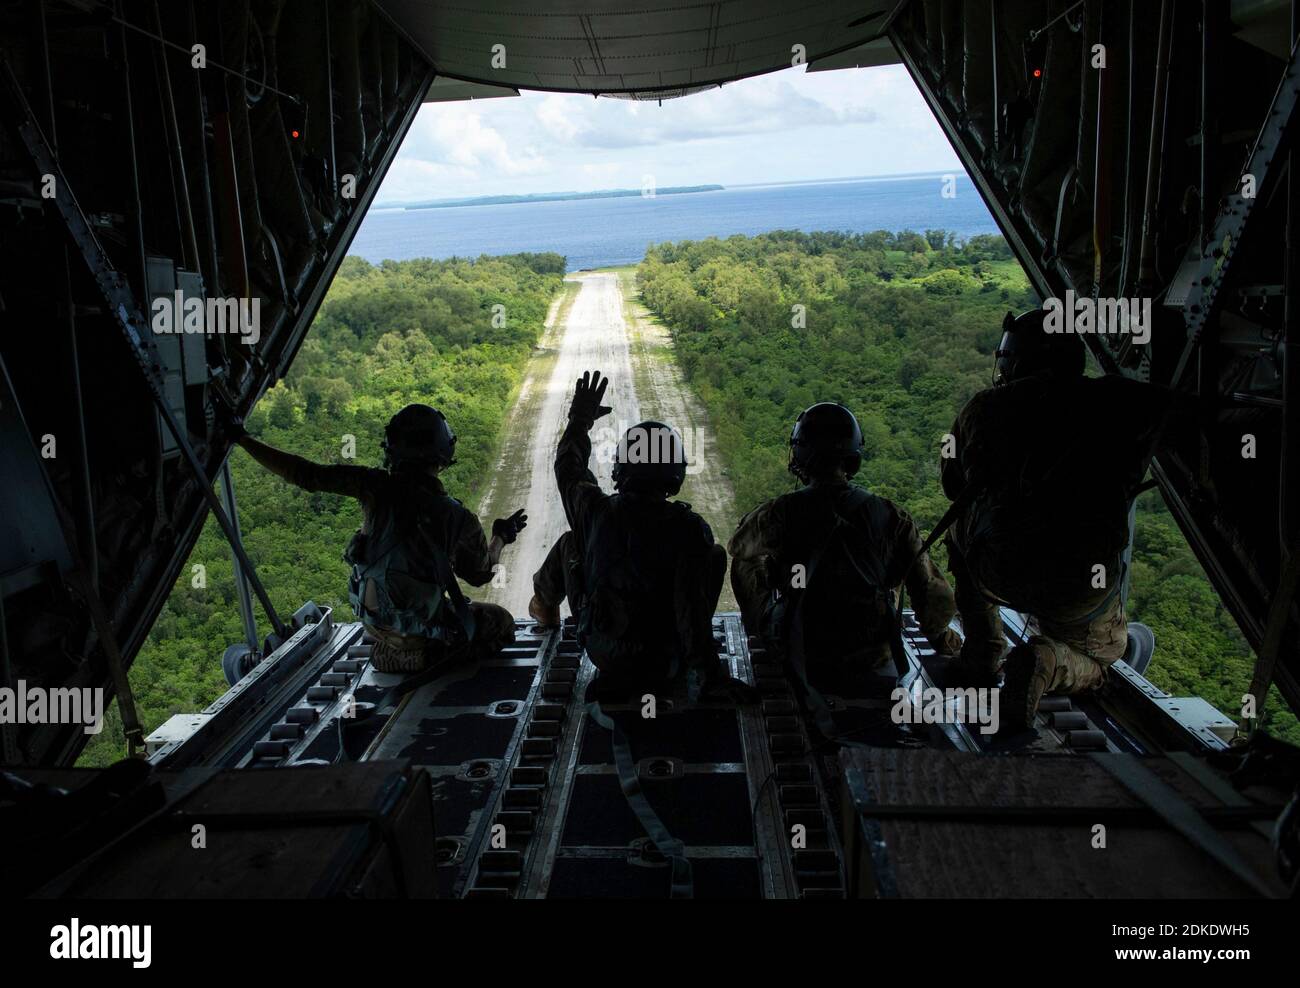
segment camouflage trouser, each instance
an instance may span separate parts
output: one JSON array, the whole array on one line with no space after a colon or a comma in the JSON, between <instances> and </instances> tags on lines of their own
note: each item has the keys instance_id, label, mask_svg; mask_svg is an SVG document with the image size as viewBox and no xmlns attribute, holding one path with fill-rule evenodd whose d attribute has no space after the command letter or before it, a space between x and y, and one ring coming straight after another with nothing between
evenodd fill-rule
<instances>
[{"instance_id":1,"label":"camouflage trouser","mask_svg":"<svg viewBox=\"0 0 1300 988\"><path fill-rule=\"evenodd\" d=\"M1039 613L1029 616L1029 643L1044 661L1049 675L1045 693L1069 694L1100 686L1107 668L1123 656L1127 648L1127 617L1121 594L1101 589L1079 600L1050 607L1039 607ZM962 657L966 662L995 671L1006 647L999 607L990 601L972 576L959 547L950 535L947 540L950 567L955 581L955 594L965 636Z\"/></svg>"},{"instance_id":2,"label":"camouflage trouser","mask_svg":"<svg viewBox=\"0 0 1300 988\"><path fill-rule=\"evenodd\" d=\"M1028 630L1032 633L1027 643L1035 649L1047 668L1047 681L1044 694L1073 694L1102 685L1106 669L1125 654L1128 642L1126 613L1121 594L1115 593L1097 614L1095 601L1091 610L1071 616L1068 611L1030 617Z\"/></svg>"},{"instance_id":3,"label":"camouflage trouser","mask_svg":"<svg viewBox=\"0 0 1300 988\"><path fill-rule=\"evenodd\" d=\"M365 629L374 639L371 658L372 666L379 672L401 673L420 672L435 665L465 660L478 661L490 657L515 639L514 617L504 608L490 603L471 602L469 606L475 622L475 634L470 642L447 646L442 642L421 637L405 636L389 630L370 626Z\"/></svg>"},{"instance_id":4,"label":"camouflage trouser","mask_svg":"<svg viewBox=\"0 0 1300 988\"><path fill-rule=\"evenodd\" d=\"M581 563L577 553L576 542L571 531L566 531L557 540L533 578L535 595L547 606L558 608L565 599L569 600L571 610L576 611L581 584Z\"/></svg>"}]
</instances>

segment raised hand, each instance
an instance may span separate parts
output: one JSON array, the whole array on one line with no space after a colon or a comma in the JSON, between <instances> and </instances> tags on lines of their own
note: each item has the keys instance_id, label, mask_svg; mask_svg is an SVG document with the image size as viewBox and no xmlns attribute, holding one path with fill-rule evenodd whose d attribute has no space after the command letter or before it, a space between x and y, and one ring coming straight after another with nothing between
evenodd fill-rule
<instances>
[{"instance_id":1,"label":"raised hand","mask_svg":"<svg viewBox=\"0 0 1300 988\"><path fill-rule=\"evenodd\" d=\"M585 372L577 382L569 413L571 418L592 422L611 412L613 408L601 404L609 382L608 377L602 378L599 371Z\"/></svg>"},{"instance_id":2,"label":"raised hand","mask_svg":"<svg viewBox=\"0 0 1300 988\"><path fill-rule=\"evenodd\" d=\"M526 527L527 519L524 509L520 509L505 519L496 519L492 525L492 532L493 536L500 539L506 545L513 543L516 539L520 531Z\"/></svg>"}]
</instances>

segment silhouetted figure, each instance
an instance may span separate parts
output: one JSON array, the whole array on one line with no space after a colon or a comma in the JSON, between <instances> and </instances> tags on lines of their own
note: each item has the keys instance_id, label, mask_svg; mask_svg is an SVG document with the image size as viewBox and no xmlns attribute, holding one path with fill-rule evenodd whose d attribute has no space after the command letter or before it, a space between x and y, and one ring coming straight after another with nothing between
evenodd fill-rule
<instances>
[{"instance_id":1,"label":"silhouetted figure","mask_svg":"<svg viewBox=\"0 0 1300 988\"><path fill-rule=\"evenodd\" d=\"M504 546L514 541L527 520L522 511L493 522L491 541L487 539L476 515L446 493L438 474L453 462L456 438L443 414L427 405L412 403L393 416L385 429L385 470L345 464L322 465L276 449L241 432L236 441L262 466L301 489L347 495L361 501L364 522L349 544L344 557L353 565L349 588L352 607L375 640L371 664L382 672L413 672L467 656L478 660L492 654L515 639L512 615L501 606L465 600L456 576L477 587L489 582Z\"/></svg>"},{"instance_id":2,"label":"silhouetted figure","mask_svg":"<svg viewBox=\"0 0 1300 988\"><path fill-rule=\"evenodd\" d=\"M601 404L609 381L597 372L588 372L577 383L567 427L559 443L555 464L556 477L570 529L558 540L535 577L530 613L543 626L559 625L559 606L567 597L577 619L577 636L607 686L626 683L630 688L655 687L694 667L711 687L728 681L713 639L712 622L726 569L726 553L716 544L708 524L684 502L670 500L683 486L687 465L682 439L671 426L646 421L629 429L618 444L613 471L615 495L602 491L588 465L591 452L590 428L612 409Z\"/></svg>"},{"instance_id":3,"label":"silhouetted figure","mask_svg":"<svg viewBox=\"0 0 1300 988\"><path fill-rule=\"evenodd\" d=\"M1009 312L996 356L994 386L975 395L960 412L952 428L956 455L942 461L942 486L951 500L967 499L948 536L949 555L965 637L961 657L948 679L992 686L1005 646L999 603L1031 616L1028 642L1007 654L1001 703L1002 723L1017 730L1031 723L1040 698L1046 693L1073 694L1101 685L1106 669L1124 654L1129 642L1124 600L1130 507L1175 400L1174 392L1114 375L1086 379L1084 346L1078 335L1045 331L1043 310L1032 310L1014 319Z\"/></svg>"},{"instance_id":4,"label":"silhouetted figure","mask_svg":"<svg viewBox=\"0 0 1300 988\"><path fill-rule=\"evenodd\" d=\"M922 539L907 511L851 482L862 464L863 438L857 418L842 405L826 402L813 405L800 415L791 433L789 469L805 486L764 503L743 517L728 547L732 560L731 580L747 632L806 670L814 687L844 683L889 662L898 631L894 608L898 588L905 583L921 629L941 654L955 654L961 639L949 626L955 612L953 592L927 555L921 555Z\"/></svg>"}]
</instances>

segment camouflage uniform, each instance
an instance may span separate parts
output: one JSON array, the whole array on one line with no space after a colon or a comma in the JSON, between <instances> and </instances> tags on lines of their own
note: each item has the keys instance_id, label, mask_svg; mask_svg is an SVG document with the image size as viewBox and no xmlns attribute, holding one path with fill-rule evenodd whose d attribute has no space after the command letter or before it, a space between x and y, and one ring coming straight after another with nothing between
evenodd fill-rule
<instances>
[{"instance_id":1,"label":"camouflage uniform","mask_svg":"<svg viewBox=\"0 0 1300 988\"><path fill-rule=\"evenodd\" d=\"M482 602L469 602L469 608L475 624L475 637L468 648L462 645L445 648L442 643L418 637L404 636L388 630L367 626L367 631L374 640L371 660L375 669L382 672L417 672L438 664L452 664L466 658L480 659L489 657L515 640L514 618L506 609L498 605Z\"/></svg>"},{"instance_id":2,"label":"camouflage uniform","mask_svg":"<svg viewBox=\"0 0 1300 988\"><path fill-rule=\"evenodd\" d=\"M765 604L786 582L775 575L812 548L793 534L801 528L791 517L792 495L782 495L754 509L742 519L727 548L731 558L731 582L748 633L759 634ZM859 517L848 519L870 534L884 560L887 586L895 589L905 583L920 628L937 650L946 654L956 651L960 640L949 626L955 612L954 593L927 554L917 560L923 542L910 515L886 499L880 497L888 522L884 530L875 532L864 509ZM887 663L892 659L888 640L867 643L866 662L873 668ZM847 487L845 480L817 487Z\"/></svg>"},{"instance_id":3,"label":"camouflage uniform","mask_svg":"<svg viewBox=\"0 0 1300 988\"><path fill-rule=\"evenodd\" d=\"M963 408L952 427L957 456L942 461L942 482L947 497L956 501L973 482L980 489L948 535L949 556L966 642L961 656L970 666L994 673L1005 648L999 602L1029 615L1030 644L1045 662L1046 693L1076 693L1102 684L1106 668L1123 656L1127 647L1127 617L1121 588L1125 575L1121 554L1128 540L1128 506L1148 467L1154 445L1176 397L1170 391L1116 376L1063 380L1038 375L977 393ZM1100 582L1096 566L1105 570Z\"/></svg>"},{"instance_id":4,"label":"camouflage uniform","mask_svg":"<svg viewBox=\"0 0 1300 988\"><path fill-rule=\"evenodd\" d=\"M261 465L298 488L344 495L360 500L363 512L362 532L371 532L376 504L410 496L410 485L398 474L386 470L346 464L319 464L248 438L241 444ZM453 661L466 655L478 659L493 654L514 640L514 619L508 611L497 605L473 601L469 606L475 622L474 638L467 647L455 646L448 650L442 642L399 634L391 630L367 625L366 630L374 642L371 660L375 669L384 672L414 672L443 661ZM483 586L493 577L487 539L478 518L455 499L447 496L438 478L425 474L420 480L431 499L424 515L450 560L455 575L473 586Z\"/></svg>"},{"instance_id":5,"label":"camouflage uniform","mask_svg":"<svg viewBox=\"0 0 1300 988\"><path fill-rule=\"evenodd\" d=\"M591 452L590 423L577 417L571 418L557 449L555 472L570 530L560 537L533 578L535 594L547 607L557 607L567 597L575 614L581 606L583 594L582 568L589 540L603 512L609 511L617 499L636 506L643 499L647 508L660 497L633 493L609 494L601 490L588 465ZM716 542L707 523L685 505L673 519L682 531L663 533L664 552L676 547L678 558L672 567L672 586L664 586L658 599L645 601L645 606L663 611L665 623L674 627L679 652L688 664L717 663L717 653L712 634L712 620L720 595L726 567L726 553ZM591 656L594 663L601 667L600 656Z\"/></svg>"}]
</instances>

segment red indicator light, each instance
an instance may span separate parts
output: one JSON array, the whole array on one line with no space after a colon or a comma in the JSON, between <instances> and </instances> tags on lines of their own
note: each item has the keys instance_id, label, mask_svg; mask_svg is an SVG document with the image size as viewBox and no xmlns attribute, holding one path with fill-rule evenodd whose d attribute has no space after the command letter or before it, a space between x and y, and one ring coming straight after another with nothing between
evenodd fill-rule
<instances>
[{"instance_id":1,"label":"red indicator light","mask_svg":"<svg viewBox=\"0 0 1300 988\"><path fill-rule=\"evenodd\" d=\"M1033 71L1034 78L1040 78L1042 75L1042 70L1036 67ZM296 131L295 134L296 137Z\"/></svg>"},{"instance_id":2,"label":"red indicator light","mask_svg":"<svg viewBox=\"0 0 1300 988\"><path fill-rule=\"evenodd\" d=\"M297 139L299 136L299 131L295 129L291 131L291 135L293 139Z\"/></svg>"}]
</instances>

